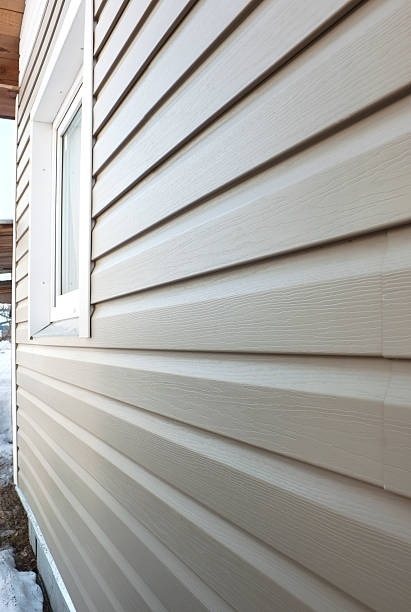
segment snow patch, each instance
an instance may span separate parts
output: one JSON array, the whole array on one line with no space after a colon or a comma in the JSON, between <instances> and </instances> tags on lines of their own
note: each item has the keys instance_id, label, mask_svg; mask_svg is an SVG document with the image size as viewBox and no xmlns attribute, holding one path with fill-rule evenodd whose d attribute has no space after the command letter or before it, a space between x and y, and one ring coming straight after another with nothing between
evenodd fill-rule
<instances>
[{"instance_id":1,"label":"snow patch","mask_svg":"<svg viewBox=\"0 0 411 612\"><path fill-rule=\"evenodd\" d=\"M7 548L0 551L0 612L42 612L43 606L43 595L40 587L36 582L36 574L32 572L19 572L15 567L13 549ZM12 481L12 440L11 409L11 344L7 341L0 341L0 487ZM7 532L3 531L0 535L6 536Z\"/></svg>"},{"instance_id":2,"label":"snow patch","mask_svg":"<svg viewBox=\"0 0 411 612\"><path fill-rule=\"evenodd\" d=\"M42 612L43 606L43 598L40 586L36 582L36 574L33 572L19 572L15 567L14 559L12 549L0 550L0 608L1 612Z\"/></svg>"},{"instance_id":3,"label":"snow patch","mask_svg":"<svg viewBox=\"0 0 411 612\"><path fill-rule=\"evenodd\" d=\"M11 417L11 345L9 341L1 341L0 344L0 487L12 481L12 440Z\"/></svg>"}]
</instances>

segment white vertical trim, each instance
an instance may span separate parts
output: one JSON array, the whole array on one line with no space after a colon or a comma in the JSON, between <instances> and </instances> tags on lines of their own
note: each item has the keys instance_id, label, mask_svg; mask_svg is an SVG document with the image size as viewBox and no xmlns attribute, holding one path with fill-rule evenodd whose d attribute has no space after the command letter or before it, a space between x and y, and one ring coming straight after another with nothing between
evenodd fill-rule
<instances>
[{"instance_id":1,"label":"white vertical trim","mask_svg":"<svg viewBox=\"0 0 411 612\"><path fill-rule=\"evenodd\" d=\"M29 282L28 293L29 315L29 337L33 336L50 323L51 303L50 299L51 291L50 287L51 279L51 259L52 251L51 238L52 232L51 205L50 198L52 194L52 124L32 121L31 128L31 162L30 185L29 242ZM43 214L38 213L43 210Z\"/></svg>"},{"instance_id":2,"label":"white vertical trim","mask_svg":"<svg viewBox=\"0 0 411 612\"><path fill-rule=\"evenodd\" d=\"M91 249L92 179L93 123L93 86L94 64L94 13L92 0L85 0L84 45L83 67L82 122L82 134L81 153L82 165L80 181L81 198L80 205L79 234L79 259L80 263L79 278L79 291L80 295L79 312L79 337L90 337L90 320L91 314L90 301Z\"/></svg>"},{"instance_id":3,"label":"white vertical trim","mask_svg":"<svg viewBox=\"0 0 411 612\"><path fill-rule=\"evenodd\" d=\"M50 58L48 62L35 100L31 112L32 119L43 122L53 122L56 114L67 94L68 89L67 84L72 85L81 67L81 57L79 53L80 48L83 48L83 31L84 25L83 0L71 0L58 35L54 44ZM52 88L50 91L50 83L52 83Z\"/></svg>"},{"instance_id":4,"label":"white vertical trim","mask_svg":"<svg viewBox=\"0 0 411 612\"><path fill-rule=\"evenodd\" d=\"M16 487L18 483L18 463L17 440L17 416L16 371L16 223L16 214L17 176L17 133L18 131L16 119L15 124L15 158L16 162L15 167L15 182L13 216L13 241L12 264L12 301L11 324L11 411L12 429L13 451L13 480ZM17 108L17 97L16 99L16 110Z\"/></svg>"}]
</instances>

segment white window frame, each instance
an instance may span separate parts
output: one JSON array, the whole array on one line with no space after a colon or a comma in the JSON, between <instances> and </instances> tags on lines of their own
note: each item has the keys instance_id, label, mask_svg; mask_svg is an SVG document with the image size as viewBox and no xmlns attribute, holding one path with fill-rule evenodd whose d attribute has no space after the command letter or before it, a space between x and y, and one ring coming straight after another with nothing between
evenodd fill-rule
<instances>
[{"instance_id":1,"label":"white window frame","mask_svg":"<svg viewBox=\"0 0 411 612\"><path fill-rule=\"evenodd\" d=\"M61 198L62 176L62 150L61 145L62 137L76 113L82 105L82 75L80 74L63 103L53 123L53 160L55 160L53 178L54 210L53 220L54 256L52 263L53 291L53 304L51 310L51 321L53 322L78 317L79 313L80 293L79 289L63 294L60 293L57 280L61 274L61 266L59 262L61 254L61 242L57 237L58 231L61 227Z\"/></svg>"},{"instance_id":2,"label":"white window frame","mask_svg":"<svg viewBox=\"0 0 411 612\"><path fill-rule=\"evenodd\" d=\"M93 37L93 11L92 0L70 0L40 83L30 115L31 129L30 226L29 265L29 337L68 335L90 336L91 215L92 167ZM82 112L79 241L79 289L74 303L55 303L55 258L56 160L55 129L63 103L78 89L80 81Z\"/></svg>"}]
</instances>

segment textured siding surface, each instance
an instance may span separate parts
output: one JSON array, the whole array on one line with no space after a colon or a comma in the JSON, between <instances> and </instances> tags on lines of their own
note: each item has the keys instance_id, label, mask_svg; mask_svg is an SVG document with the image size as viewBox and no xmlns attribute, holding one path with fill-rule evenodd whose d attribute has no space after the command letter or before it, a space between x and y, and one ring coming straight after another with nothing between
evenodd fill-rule
<instances>
[{"instance_id":1,"label":"textured siding surface","mask_svg":"<svg viewBox=\"0 0 411 612\"><path fill-rule=\"evenodd\" d=\"M294 610L408 612L411 601L411 0L316 0L309 5L297 0L222 2L218 0L133 1L103 0L95 2L94 169L91 299L93 306L90 339L54 337L28 340L30 109L65 3L49 0L20 89L18 135L16 286L19 484L34 512L77 609L103 612L228 610L253 611Z\"/></svg>"}]
</instances>

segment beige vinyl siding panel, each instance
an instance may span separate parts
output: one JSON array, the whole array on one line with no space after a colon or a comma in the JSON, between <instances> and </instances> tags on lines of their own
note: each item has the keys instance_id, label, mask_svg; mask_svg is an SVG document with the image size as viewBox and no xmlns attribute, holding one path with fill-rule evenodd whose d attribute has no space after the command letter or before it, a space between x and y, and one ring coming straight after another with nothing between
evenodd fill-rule
<instances>
[{"instance_id":1,"label":"beige vinyl siding panel","mask_svg":"<svg viewBox=\"0 0 411 612\"><path fill-rule=\"evenodd\" d=\"M411 183L409 174L410 160L411 122L410 101L407 97L360 122L222 194L210 199L204 204L170 222L129 246L134 258L134 265L149 271L148 276L154 279L153 284L161 283L160 273L168 280L178 277L174 270L185 266L191 274L299 248L410 220L410 207ZM93 254L96 258L133 237L136 230L135 212L125 197L98 217L93 234ZM373 192L368 188L371 180L373 184ZM160 258L162 262L161 268L156 264ZM133 204L140 206L137 197Z\"/></svg>"},{"instance_id":2,"label":"beige vinyl siding panel","mask_svg":"<svg viewBox=\"0 0 411 612\"><path fill-rule=\"evenodd\" d=\"M35 357L19 351L20 372L23 388L40 389L43 401L57 393L56 405L65 400L53 388L55 383L43 379L42 373L69 384L76 384L88 391L97 392L107 397L138 406L145 410L262 448L335 470L383 486L383 403L389 380L389 367L384 361L362 360L347 363L340 359L311 358L308 362L301 358L243 358L197 357L197 367L193 365L194 355L165 357L148 354L136 355L131 361L125 353L117 352L109 360L100 353L85 351L76 359L72 350L57 358L58 353L50 349L42 354L38 351ZM75 392L76 400L89 413L90 408L82 393ZM126 374L128 383L127 388L119 389L115 379L122 380ZM35 376L29 373L22 366L36 370ZM105 384L98 382L103 372Z\"/></svg>"},{"instance_id":3,"label":"beige vinyl siding panel","mask_svg":"<svg viewBox=\"0 0 411 612\"><path fill-rule=\"evenodd\" d=\"M276 68L333 20L337 18L340 11L354 3L345 1L331 2L317 2L308 15L302 16L298 2L254 3L240 2L223 4L212 0L196 4L177 32L166 44L150 65L150 69L144 73L117 111L115 117L101 131L94 151L94 163L96 171L113 154L124 139L135 131L145 117L172 93L179 82L183 91L188 87L183 80L196 68L200 72L203 89L207 87L207 76L220 65L221 81L219 88L213 90L213 98L208 97L208 111L226 106L233 97L269 72ZM99 110L102 103L97 99L95 114L97 126L104 119ZM98 85L105 75L98 61L96 67L96 81ZM269 26L273 23L279 24L277 35L273 37ZM175 95L165 107L175 104ZM255 11L247 18L249 12L253 7ZM257 38L260 45L254 45ZM199 87L196 79L194 87ZM225 67L230 62L230 68Z\"/></svg>"},{"instance_id":4,"label":"beige vinyl siding panel","mask_svg":"<svg viewBox=\"0 0 411 612\"><path fill-rule=\"evenodd\" d=\"M234 3L219 3L215 0L206 0L194 5L188 17L183 21L178 30L165 44L151 61L149 69L142 73L136 84L118 109L115 118L103 130L107 135L106 142L109 143L111 137L119 141L132 131L141 119L163 96L202 55L206 53L217 37L224 31L249 3L248 0L244 0ZM108 70L120 51L120 45L124 43L121 29L103 51L96 64L95 75L95 89L100 88L106 82ZM106 154L111 155L115 149L114 141ZM124 27L128 33L130 25L124 18ZM131 12L134 3L128 5ZM96 149L95 162L98 155ZM196 36L191 35L196 30ZM118 126L113 130L114 125ZM126 126L128 121L128 131Z\"/></svg>"},{"instance_id":5,"label":"beige vinyl siding panel","mask_svg":"<svg viewBox=\"0 0 411 612\"><path fill-rule=\"evenodd\" d=\"M130 568L129 575L136 571L147 581L147 585L134 573L133 578L134 588L127 589L132 594L134 605L139 592L148 599L152 599L150 609L187 610L207 610L210 603L216 610L227 611L232 609L223 601L169 551L127 511L73 459L61 447L56 445L54 437L47 435L48 429L37 428L36 432L42 446L47 448L54 469L58 468L59 473L68 475L66 479L71 485L71 491L82 499L85 510L89 512L89 521L95 519L96 523L111 526L110 531L122 544L122 554L126 555ZM40 410L40 421L43 422L44 414L35 399L33 404L25 397L23 401L33 406L34 410ZM164 606L150 592L150 583L160 593ZM57 503L62 497L57 489L54 499ZM58 440L61 427L55 423ZM46 419L45 423L53 428L53 422ZM116 543L110 542L110 550L115 549ZM136 609L132 604L126 610ZM68 432L68 438L72 439L72 434Z\"/></svg>"},{"instance_id":6,"label":"beige vinyl siding panel","mask_svg":"<svg viewBox=\"0 0 411 612\"><path fill-rule=\"evenodd\" d=\"M16 266L16 270L15 277L16 281L18 282L24 277L28 275L28 254L27 254L22 258L20 259Z\"/></svg>"},{"instance_id":7,"label":"beige vinyl siding panel","mask_svg":"<svg viewBox=\"0 0 411 612\"><path fill-rule=\"evenodd\" d=\"M167 478L160 480L140 466L60 417L38 400L33 408L26 406L32 425L52 433L52 439L66 452L86 466L89 473L93 476L172 551L184 558L190 558L190 564L204 580L237 609L271 609L276 600L273 576L275 556L256 541L236 530L232 525L238 524L283 552L345 590L358 594L363 603L377 609L405 609L410 593L402 590L396 595L386 590L406 579L411 556L409 503L398 503L398 498L364 485L362 490L343 477L330 481L324 473L262 456L251 449L237 449L232 443L214 438L203 440L195 433L194 456L189 433L173 437L190 450L192 461L176 461L184 472L183 485L193 497L200 496L223 518L219 518L166 483L174 479L173 454L170 450L157 460ZM244 579L244 585L227 595L234 585L228 576L226 585L220 582L206 562L220 547L224 564L231 559ZM398 546L394 563L385 556L393 546ZM337 549L341 557L338 570L331 562ZM299 513L290 513L290 507L297 508L306 517L302 525ZM200 442L202 448L200 461L196 462L195 453ZM187 537L189 533L198 546L191 546ZM263 576L258 578L255 571L258 567ZM210 493L210 475L214 484ZM336 609L341 608L336 597ZM249 506L244 504L245 499L250 500ZM24 403L32 401L24 396ZM317 553L321 541L321 555Z\"/></svg>"},{"instance_id":8,"label":"beige vinyl siding panel","mask_svg":"<svg viewBox=\"0 0 411 612\"><path fill-rule=\"evenodd\" d=\"M16 284L16 303L23 299L27 298L28 294L28 276L26 276Z\"/></svg>"},{"instance_id":9,"label":"beige vinyl siding panel","mask_svg":"<svg viewBox=\"0 0 411 612\"><path fill-rule=\"evenodd\" d=\"M95 19L98 19L100 16L103 9L106 4L107 0L94 0L94 9Z\"/></svg>"},{"instance_id":10,"label":"beige vinyl siding panel","mask_svg":"<svg viewBox=\"0 0 411 612\"><path fill-rule=\"evenodd\" d=\"M410 359L409 307L411 223L410 0L317 0L309 9L296 0L219 2L214 0L166 2L95 0L94 167L91 298L93 305L91 338L52 336L29 339L27 283L29 238L30 110L67 3L50 0L23 82L19 110L16 322L19 484L34 512L77 609L98 612L230 610L286 610L408 612L411 599Z\"/></svg>"},{"instance_id":11,"label":"beige vinyl siding panel","mask_svg":"<svg viewBox=\"0 0 411 612\"><path fill-rule=\"evenodd\" d=\"M384 262L384 301L383 306L384 328L384 355L388 357L394 357L411 358L411 226L389 232L387 251Z\"/></svg>"},{"instance_id":12,"label":"beige vinyl siding panel","mask_svg":"<svg viewBox=\"0 0 411 612\"><path fill-rule=\"evenodd\" d=\"M26 113L24 123L23 120L18 127L17 136L17 162L19 163L21 158L25 151L29 143L30 135L30 130L29 115Z\"/></svg>"},{"instance_id":13,"label":"beige vinyl siding panel","mask_svg":"<svg viewBox=\"0 0 411 612\"><path fill-rule=\"evenodd\" d=\"M196 279L98 305L93 316L92 326L93 334L101 335L104 327L107 340L117 347L119 341L126 346L157 349L182 350L300 353L321 353L363 355L378 355L382 353L381 325L382 321L382 279L381 272L387 236L378 234L372 237L289 256L276 260ZM119 278L116 284L92 285L92 300L106 299L127 290ZM132 276L127 291L135 289Z\"/></svg>"},{"instance_id":14,"label":"beige vinyl siding panel","mask_svg":"<svg viewBox=\"0 0 411 612\"><path fill-rule=\"evenodd\" d=\"M84 562L81 557L75 567L70 561L69 556L76 557L72 552L82 550L82 546L76 546L77 542L73 543L71 535L72 531L65 521L62 523L53 501L47 496L38 474L33 469L31 461L25 461L24 455L21 459L19 474L19 486L27 498L39 524L41 524L43 531L47 536L47 544L53 551L53 557L57 563L59 570L64 576L65 584L69 591L71 598L76 600L77 605L93 612L98 612L86 590L82 585ZM90 580L89 585L94 584Z\"/></svg>"},{"instance_id":15,"label":"beige vinyl siding panel","mask_svg":"<svg viewBox=\"0 0 411 612\"><path fill-rule=\"evenodd\" d=\"M362 231L368 231L410 220L411 180L409 170L411 163L411 100L407 98L265 172L194 209L99 261L93 275L95 284L102 282L109 283L122 275L128 278L134 273L139 278L139 287L153 286L188 276L317 244L322 241L340 239ZM93 254L96 258L132 237L135 214L127 214L121 203L111 207L99 217L93 232ZM128 258L129 266L124 271L124 263ZM372 194L369 188L371 180L373 185Z\"/></svg>"},{"instance_id":16,"label":"beige vinyl siding panel","mask_svg":"<svg viewBox=\"0 0 411 612\"><path fill-rule=\"evenodd\" d=\"M20 181L24 184L25 179L24 175L24 171L26 170L29 163L30 157L30 153L31 153L29 144L28 142L18 162L17 173L17 183L21 182Z\"/></svg>"},{"instance_id":17,"label":"beige vinyl siding panel","mask_svg":"<svg viewBox=\"0 0 411 612\"><path fill-rule=\"evenodd\" d=\"M24 322L28 320L28 299L19 302L16 306L16 311L15 315L16 319L16 323L19 323Z\"/></svg>"},{"instance_id":18,"label":"beige vinyl siding panel","mask_svg":"<svg viewBox=\"0 0 411 612\"><path fill-rule=\"evenodd\" d=\"M22 237L29 228L29 211L27 207L26 210L18 221L16 231L17 242Z\"/></svg>"},{"instance_id":19,"label":"beige vinyl siding panel","mask_svg":"<svg viewBox=\"0 0 411 612\"><path fill-rule=\"evenodd\" d=\"M16 343L19 344L27 343L29 339L29 333L28 331L29 327L27 322L21 322L16 325Z\"/></svg>"},{"instance_id":20,"label":"beige vinyl siding panel","mask_svg":"<svg viewBox=\"0 0 411 612\"><path fill-rule=\"evenodd\" d=\"M95 27L94 36L94 54L98 54L102 45L110 35L114 28L118 29L118 21L126 9L128 2L127 0L122 0L119 2L109 2L105 4L98 16ZM139 20L139 15L138 12L133 15L133 20L131 20L129 15L129 23L137 24Z\"/></svg>"},{"instance_id":21,"label":"beige vinyl siding panel","mask_svg":"<svg viewBox=\"0 0 411 612\"><path fill-rule=\"evenodd\" d=\"M105 83L104 88L104 93L99 96L95 104L94 121L94 128L97 129L102 123L99 118L99 114L105 117L114 110L116 106L124 96L135 80L145 69L158 50L164 43L185 16L193 4L194 0L175 0L171 3L156 3L148 21L144 23L136 39L136 44L125 51L117 65L115 70Z\"/></svg>"},{"instance_id":22,"label":"beige vinyl siding panel","mask_svg":"<svg viewBox=\"0 0 411 612\"><path fill-rule=\"evenodd\" d=\"M29 168L28 159L24 168L22 168L19 163L18 168L20 169L21 168L21 175L17 183L16 192L16 197L18 202L22 195L25 191L26 191L29 183Z\"/></svg>"},{"instance_id":23,"label":"beige vinyl siding panel","mask_svg":"<svg viewBox=\"0 0 411 612\"><path fill-rule=\"evenodd\" d=\"M50 497L54 498L58 495L65 505L59 509L59 515L64 516L68 523L76 525L77 536L73 538L74 552L75 557L81 553L83 557L83 570L81 578L82 583L87 581L92 589L94 609L110 612L125 612L135 609L141 610L145 612L157 608L163 612L166 608L160 608L155 600L149 605L131 585L131 581L135 576L126 576L126 572L119 572L118 563L124 564L124 560L114 559L116 553L110 546L107 536L100 530L91 516L87 515L70 490L55 472L54 465L59 466L59 462L55 459L56 454L48 452L47 443L37 433L36 421L28 418L29 409L22 419L23 432L21 439L26 440L24 429L29 429L31 433L31 438L38 448L43 444L43 453L31 452L25 447L22 454L27 456L23 464L30 463L36 471L42 472L42 480L47 487ZM64 472L60 471L61 475L65 476ZM112 585L115 579L117 585Z\"/></svg>"},{"instance_id":24,"label":"beige vinyl siding panel","mask_svg":"<svg viewBox=\"0 0 411 612\"><path fill-rule=\"evenodd\" d=\"M94 86L97 91L100 82L99 75L103 70L105 75L121 55L122 49L132 35L136 33L143 23L155 5L157 1L141 0L132 0L119 3L110 2L97 21L94 36L95 55L99 57L95 67L94 80ZM105 45L104 49L101 48L110 35L110 43Z\"/></svg>"},{"instance_id":25,"label":"beige vinyl siding panel","mask_svg":"<svg viewBox=\"0 0 411 612\"><path fill-rule=\"evenodd\" d=\"M393 361L393 372L389 389L385 400L384 417L384 479L386 488L397 493L411 497L411 409L410 405L411 389L411 363L407 361Z\"/></svg>"},{"instance_id":26,"label":"beige vinyl siding panel","mask_svg":"<svg viewBox=\"0 0 411 612\"><path fill-rule=\"evenodd\" d=\"M328 585L311 579L309 573L304 581L304 573L297 567L286 561L282 568L281 561L274 564L272 558L263 558L260 564L264 567L257 574L257 581L251 582L253 576L246 575L255 589L262 589L258 591L245 591L247 585L239 590L234 590L231 580L224 583L221 590L228 594L227 598L235 600L237 610L247 610L249 603L258 605L262 604L261 610L269 610L272 603L286 609L290 607L305 610L314 609L327 610L327 605L331 605L335 610L364 610L364 608L339 592L331 589ZM204 549L212 538L208 534L208 525L195 526L189 520L185 526L180 520L179 528L177 532L177 537L183 532L184 538L179 539L182 543L190 534ZM234 566L235 570L242 574L243 565L247 570L247 562L237 558L226 549L224 540L220 547L216 546L224 555L224 562L228 568ZM173 605L173 591L168 599L167 609L159 605L143 606L138 609L173 610L191 610L184 601L179 601L179 608ZM210 608L216 599L215 594L208 602L207 609L229 610L233 609L223 602L216 608ZM216 576L212 566L207 566L204 570L210 574L209 582L216 582ZM267 560L274 567L276 582L270 576L266 576L268 567ZM200 566L205 563L201 555L198 561ZM192 551L193 557L197 557L199 552ZM139 600L133 595L133 605ZM48 474L45 481L51 481ZM201 605L194 609L202 610ZM116 610L124 610L118 606ZM241 542L243 550L245 543ZM239 599L245 594L245 599ZM205 542L200 539L203 535ZM281 581L286 584L277 584ZM56 455L57 463L59 455ZM67 465L62 466L67 469ZM136 609L132 607L126 609Z\"/></svg>"},{"instance_id":27,"label":"beige vinyl siding panel","mask_svg":"<svg viewBox=\"0 0 411 612\"><path fill-rule=\"evenodd\" d=\"M139 188L139 221L135 233L263 164L285 154L297 146L358 113L368 106L410 84L411 61L408 51L411 18L406 1L393 1L364 5L318 42L254 92L172 159L166 166L146 180ZM164 107L140 131L138 137L124 146L118 156L98 176L94 191L94 213L98 214L145 176L197 127L201 110L208 111L206 90L193 86L169 102L170 112ZM201 180L197 179L201 167ZM176 189L183 183L184 189Z\"/></svg>"},{"instance_id":28,"label":"beige vinyl siding panel","mask_svg":"<svg viewBox=\"0 0 411 612\"><path fill-rule=\"evenodd\" d=\"M28 252L29 244L29 233L27 232L22 235L22 236L19 240L16 247L16 263Z\"/></svg>"},{"instance_id":29,"label":"beige vinyl siding panel","mask_svg":"<svg viewBox=\"0 0 411 612\"><path fill-rule=\"evenodd\" d=\"M19 221L20 218L27 209L29 204L29 184L27 181L27 186L26 190L22 193L16 206L16 221Z\"/></svg>"}]
</instances>

